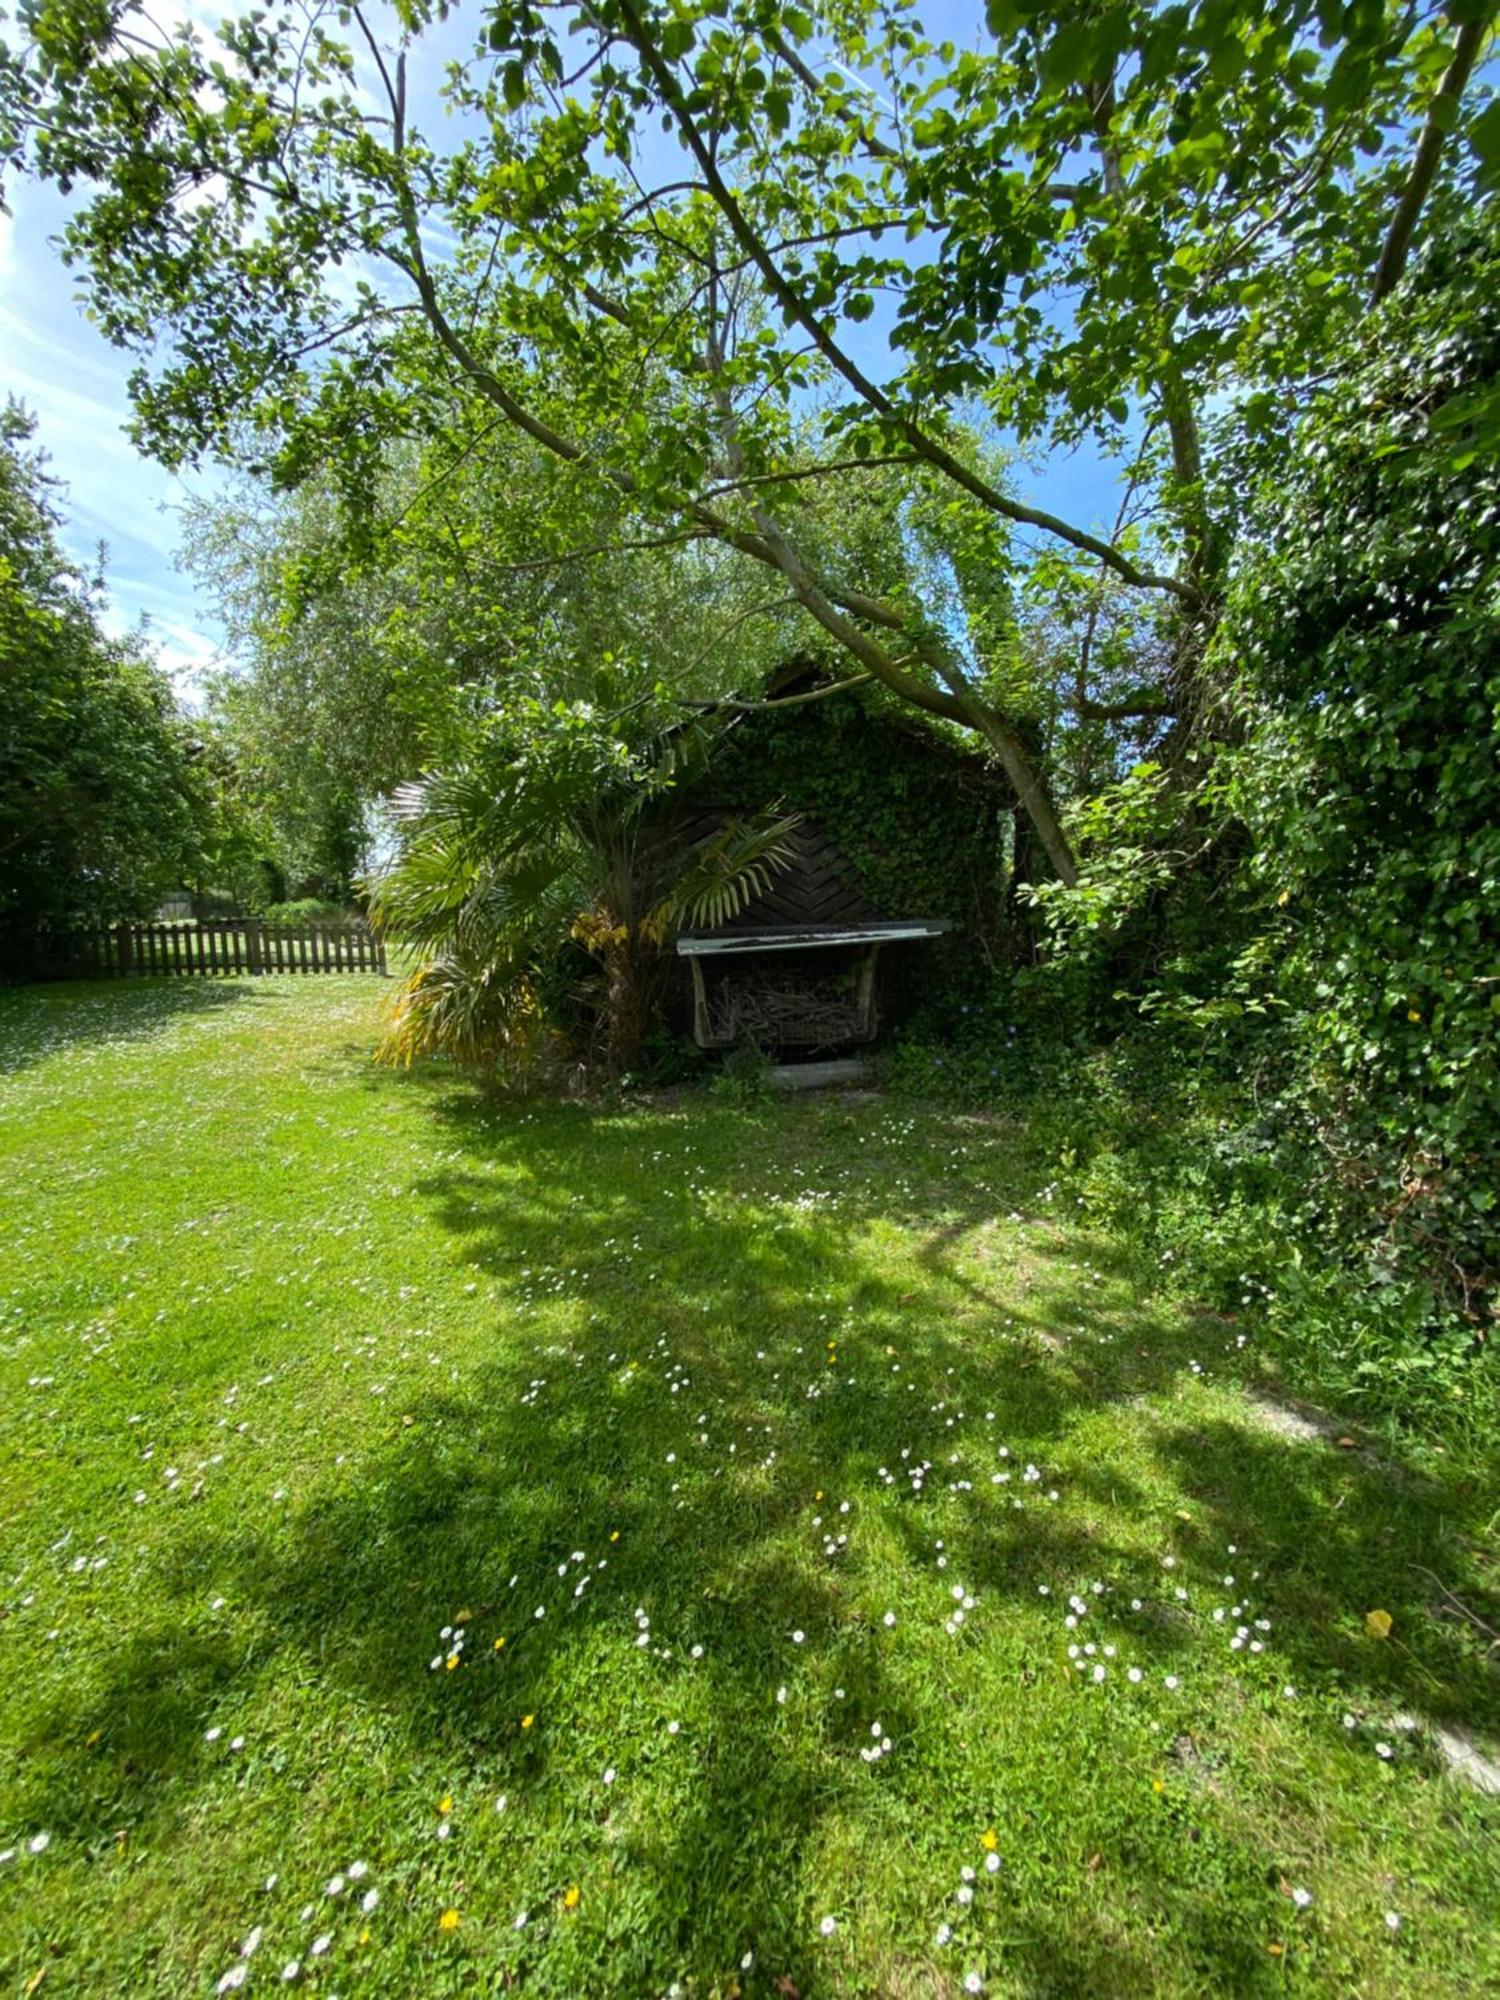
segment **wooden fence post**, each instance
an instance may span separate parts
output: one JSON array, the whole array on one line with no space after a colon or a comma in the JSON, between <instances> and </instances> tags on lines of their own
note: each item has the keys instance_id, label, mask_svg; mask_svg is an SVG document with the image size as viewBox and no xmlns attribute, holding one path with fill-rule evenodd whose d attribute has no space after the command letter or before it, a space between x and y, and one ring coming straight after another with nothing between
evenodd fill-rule
<instances>
[{"instance_id":1,"label":"wooden fence post","mask_svg":"<svg viewBox=\"0 0 1500 2000\"><path fill-rule=\"evenodd\" d=\"M129 975L133 969L133 933L130 924L122 921L116 925L116 940L118 955L118 971L121 977Z\"/></svg>"},{"instance_id":2,"label":"wooden fence post","mask_svg":"<svg viewBox=\"0 0 1500 2000\"><path fill-rule=\"evenodd\" d=\"M260 974L263 969L263 924L258 920L249 920L245 925L245 935L247 955L247 968L253 974Z\"/></svg>"}]
</instances>

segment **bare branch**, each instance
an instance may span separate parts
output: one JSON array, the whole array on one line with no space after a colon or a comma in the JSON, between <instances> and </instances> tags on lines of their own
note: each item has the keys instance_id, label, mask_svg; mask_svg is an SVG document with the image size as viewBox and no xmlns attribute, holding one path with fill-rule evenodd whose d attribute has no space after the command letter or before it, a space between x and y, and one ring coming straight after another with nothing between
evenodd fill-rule
<instances>
[{"instance_id":1,"label":"bare branch","mask_svg":"<svg viewBox=\"0 0 1500 2000\"><path fill-rule=\"evenodd\" d=\"M723 641L756 617L771 615L779 611L796 607L799 601L793 596L781 596L752 606L741 612L718 630L710 641L688 663L684 671L690 673L707 660Z\"/></svg>"},{"instance_id":2,"label":"bare branch","mask_svg":"<svg viewBox=\"0 0 1500 2000\"><path fill-rule=\"evenodd\" d=\"M803 694L760 701L747 701L734 698L725 698L714 701L693 702L684 704L695 711L708 713L728 710L739 713L762 712L809 704L827 699L871 682L875 676L869 672L862 672L834 683L828 684ZM800 601L793 598L783 602L794 603Z\"/></svg>"},{"instance_id":3,"label":"bare branch","mask_svg":"<svg viewBox=\"0 0 1500 2000\"><path fill-rule=\"evenodd\" d=\"M595 559L664 549L713 538L708 528L698 527L660 535L623 541L616 539L515 563L501 564L479 558L486 568L497 575L518 575L560 568Z\"/></svg>"},{"instance_id":4,"label":"bare branch","mask_svg":"<svg viewBox=\"0 0 1500 2000\"><path fill-rule=\"evenodd\" d=\"M718 482L702 491L701 498L712 499L732 492L766 485L799 482L851 471L903 465L915 465L923 462L910 454L836 460L811 466L744 476Z\"/></svg>"},{"instance_id":5,"label":"bare branch","mask_svg":"<svg viewBox=\"0 0 1500 2000\"><path fill-rule=\"evenodd\" d=\"M1167 698L1141 698L1112 703L1101 703L1080 695L1073 704L1077 714L1084 720L1117 721L1174 717L1179 713L1179 705Z\"/></svg>"}]
</instances>

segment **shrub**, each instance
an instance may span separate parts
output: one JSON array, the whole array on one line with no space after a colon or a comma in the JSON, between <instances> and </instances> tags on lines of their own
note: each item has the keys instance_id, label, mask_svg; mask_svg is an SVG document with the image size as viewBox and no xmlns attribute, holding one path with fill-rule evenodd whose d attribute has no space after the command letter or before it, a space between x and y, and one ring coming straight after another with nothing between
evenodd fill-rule
<instances>
[{"instance_id":1,"label":"shrub","mask_svg":"<svg viewBox=\"0 0 1500 2000\"><path fill-rule=\"evenodd\" d=\"M261 913L264 920L269 923L294 925L321 922L341 922L357 920L359 913L342 903L309 897L267 905Z\"/></svg>"}]
</instances>

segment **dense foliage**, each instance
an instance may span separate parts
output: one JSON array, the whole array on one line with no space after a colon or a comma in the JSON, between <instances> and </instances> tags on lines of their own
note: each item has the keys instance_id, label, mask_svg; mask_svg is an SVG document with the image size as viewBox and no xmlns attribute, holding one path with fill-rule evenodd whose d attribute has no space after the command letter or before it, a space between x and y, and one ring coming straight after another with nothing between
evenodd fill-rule
<instances>
[{"instance_id":1,"label":"dense foliage","mask_svg":"<svg viewBox=\"0 0 1500 2000\"><path fill-rule=\"evenodd\" d=\"M1500 380L1500 233L1491 220L1434 245L1408 286L1332 369L1295 442L1263 475L1246 552L1214 650L1221 708L1216 747L1199 755L1191 784L1173 791L1148 767L1098 797L1082 824L1099 827L1100 853L1077 893L1044 898L1054 929L1050 962L1011 984L955 1038L929 1030L898 1058L908 1081L966 1101L1027 1101L1055 1133L1059 1164L1085 1199L1230 1307L1248 1293L1347 1400L1406 1414L1476 1397L1494 1420L1500 1394L1489 1346L1496 1309L1500 1125L1500 463L1478 433Z\"/></svg>"},{"instance_id":2,"label":"dense foliage","mask_svg":"<svg viewBox=\"0 0 1500 2000\"><path fill-rule=\"evenodd\" d=\"M1365 342L1309 415L1290 467L1279 475L1257 558L1236 598L1224 638L1248 721L1244 746L1231 757L1228 805L1244 822L1251 857L1246 871L1275 917L1255 941L1259 973L1284 1010L1323 1145L1369 1217L1387 1228L1370 1253L1396 1271L1435 1260L1467 1306L1482 1307L1498 1266L1494 1212L1500 1193L1500 474L1497 454L1476 444L1466 422L1500 396L1500 232L1492 220L1435 246L1414 288L1387 307L1379 338Z\"/></svg>"},{"instance_id":3,"label":"dense foliage","mask_svg":"<svg viewBox=\"0 0 1500 2000\"><path fill-rule=\"evenodd\" d=\"M304 21L255 9L223 24L216 39L161 32L137 4L87 9L37 0L26 44L0 53L0 151L82 192L67 235L103 327L144 356L135 384L141 440L172 463L213 452L255 461L292 485L323 467L357 511L375 498L394 440L415 440L457 466L498 431L614 501L629 540L708 541L776 581L835 644L900 698L978 734L1005 769L1059 878L1073 880L1076 858L989 613L1020 528L1041 532L1066 563L1161 601L1173 626L1169 685L1137 686L1124 707L1196 716L1202 649L1240 522L1242 445L1286 434L1328 349L1396 284L1420 227L1472 202L1500 147L1487 89L1468 91L1494 6L1469 0L1429 18L1389 5L1158 4L990 7L981 48L933 38L912 7L804 9L788 0L604 1L567 23L524 0L489 0L470 56L438 74L429 41L448 9L404 4L394 43L356 5ZM805 496L856 490L871 468L894 461L949 522L950 561L935 575L901 578L820 536ZM1109 536L1020 503L992 462L995 427L1035 449L1095 440L1153 500L1149 531L1123 517ZM1081 709L1096 698L1081 657L1073 693Z\"/></svg>"},{"instance_id":4,"label":"dense foliage","mask_svg":"<svg viewBox=\"0 0 1500 2000\"><path fill-rule=\"evenodd\" d=\"M395 794L398 852L372 883L372 916L385 932L417 949L419 961L398 998L385 1054L395 1062L440 1052L489 1077L556 1082L586 1069L617 1076L635 1056L655 1021L667 967L662 949L679 923L730 918L784 863L793 818L770 810L733 819L718 833L686 846L662 800L705 755L704 729L663 731L660 717L637 705L629 736L601 725L589 707L515 706L503 723L472 731L466 750L442 771Z\"/></svg>"},{"instance_id":5,"label":"dense foliage","mask_svg":"<svg viewBox=\"0 0 1500 2000\"><path fill-rule=\"evenodd\" d=\"M197 880L219 824L215 765L176 703L170 682L135 641L112 639L104 629L102 589L82 576L61 550L56 492L31 441L33 424L13 406L0 419L0 954L13 965L41 961L63 952L77 928L150 913L163 890Z\"/></svg>"},{"instance_id":6,"label":"dense foliage","mask_svg":"<svg viewBox=\"0 0 1500 2000\"><path fill-rule=\"evenodd\" d=\"M979 976L978 969L1000 955L1007 830L1014 801L1002 778L960 738L947 742L878 692L861 691L817 706L747 714L726 732L714 755L702 788L724 804L756 806L782 798L822 828L854 866L862 889L885 915L947 919L955 926L953 937L923 948L923 971L944 988Z\"/></svg>"}]
</instances>

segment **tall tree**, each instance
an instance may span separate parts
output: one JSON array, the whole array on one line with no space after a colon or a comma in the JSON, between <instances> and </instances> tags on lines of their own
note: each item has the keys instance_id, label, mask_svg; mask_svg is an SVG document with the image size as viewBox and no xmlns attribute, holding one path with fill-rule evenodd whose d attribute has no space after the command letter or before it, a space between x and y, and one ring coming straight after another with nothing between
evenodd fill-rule
<instances>
[{"instance_id":1,"label":"tall tree","mask_svg":"<svg viewBox=\"0 0 1500 2000\"><path fill-rule=\"evenodd\" d=\"M100 589L77 571L61 551L56 488L30 444L34 422L13 405L0 414L0 956L22 960L62 948L78 926L149 914L163 890L196 879L204 850L217 836L212 777L199 767L202 749L167 680L136 643L112 639L102 627Z\"/></svg>"},{"instance_id":2,"label":"tall tree","mask_svg":"<svg viewBox=\"0 0 1500 2000\"><path fill-rule=\"evenodd\" d=\"M349 495L369 492L382 442L399 433L467 439L500 422L624 502L643 536L713 540L768 570L855 663L905 700L979 733L1006 769L1062 879L1076 863L1022 718L985 684L961 635L920 595L821 559L803 532L801 494L893 461L950 492L1001 550L1021 531L1170 604L1177 629L1170 700L1186 708L1229 558L1238 508L1218 448L1234 428L1285 425L1331 334L1383 293L1432 205L1462 196L1500 147L1485 93L1465 121L1465 88L1494 16L1493 0L1460 0L1431 18L1380 0L1297 0L1269 12L1244 0L1074 0L1059 9L989 0L985 46L960 50L927 35L913 5L804 7L799 0L592 0L577 13L511 0L480 9L478 48L445 87L457 117L440 143L414 114L408 58L446 6L401 0L394 39L358 4L304 19L256 12L225 24L212 50L186 28L164 40L138 5L38 0L28 46L3 58L9 150L67 186L90 186L67 234L104 328L148 355L134 379L141 440L170 460L236 448L248 417L282 478L331 462ZM986 467L955 424L967 409L1040 449L1092 439L1133 462L1160 501L1152 537L1112 537L1021 503ZM811 392L822 396L811 448L796 415Z\"/></svg>"},{"instance_id":3,"label":"tall tree","mask_svg":"<svg viewBox=\"0 0 1500 2000\"><path fill-rule=\"evenodd\" d=\"M460 462L442 445L388 451L369 515L351 521L337 492L321 477L280 495L256 478L196 506L189 517L186 563L217 600L232 663L213 688L213 706L245 760L274 788L277 767L298 749L317 757L335 788L370 801L468 748L470 725L536 700L586 704L602 715L646 701L659 683L685 704L731 690L753 691L776 663L820 636L792 600L712 544L618 550L629 525L617 496L557 464L525 439L486 437Z\"/></svg>"}]
</instances>

